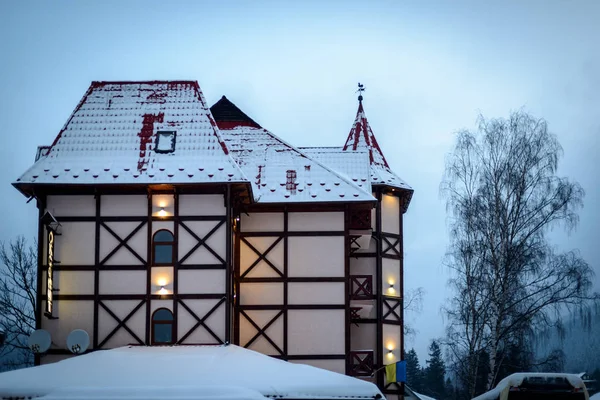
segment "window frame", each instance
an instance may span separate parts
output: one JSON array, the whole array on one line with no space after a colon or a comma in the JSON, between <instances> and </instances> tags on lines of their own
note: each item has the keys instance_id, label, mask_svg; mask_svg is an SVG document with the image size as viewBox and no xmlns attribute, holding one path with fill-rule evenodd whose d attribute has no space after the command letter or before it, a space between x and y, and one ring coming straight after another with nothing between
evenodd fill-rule
<instances>
[{"instance_id":1,"label":"window frame","mask_svg":"<svg viewBox=\"0 0 600 400\"><path fill-rule=\"evenodd\" d=\"M152 266L171 266L175 264L175 248L177 245L177 241L174 235L170 230L166 229L160 229L153 233L152 240ZM170 262L166 262L156 263L156 245L171 245L171 258ZM166 231L173 237L173 241L163 241L155 242L155 238L158 233L163 231Z\"/></svg>"},{"instance_id":2,"label":"window frame","mask_svg":"<svg viewBox=\"0 0 600 400\"><path fill-rule=\"evenodd\" d=\"M157 131L155 143L155 152L161 154L172 153L175 151L176 143L177 132L176 131L168 130L159 130L161 131ZM163 134L171 134L172 136L172 144L171 148L166 150L162 149L159 148L160 139L161 135L165 135Z\"/></svg>"},{"instance_id":3,"label":"window frame","mask_svg":"<svg viewBox=\"0 0 600 400\"><path fill-rule=\"evenodd\" d=\"M165 307L160 307L155 310L152 314L151 319L151 345L171 345L175 344L175 319L174 315L172 311ZM171 340L168 342L157 342L155 339L155 329L156 325L168 325L169 323L171 326ZM171 314L172 318L171 320L155 320L154 318L157 312L162 310L167 310Z\"/></svg>"}]
</instances>

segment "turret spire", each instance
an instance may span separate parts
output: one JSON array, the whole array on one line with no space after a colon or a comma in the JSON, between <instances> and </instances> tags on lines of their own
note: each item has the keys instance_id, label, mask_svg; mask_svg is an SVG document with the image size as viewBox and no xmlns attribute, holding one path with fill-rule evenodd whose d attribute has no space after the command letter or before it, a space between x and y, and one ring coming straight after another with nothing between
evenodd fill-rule
<instances>
[{"instance_id":1,"label":"turret spire","mask_svg":"<svg viewBox=\"0 0 600 400\"><path fill-rule=\"evenodd\" d=\"M366 90L365 89L364 85L359 82L358 85L358 90L356 92L360 93L359 94L358 98L359 102L362 102L363 99L362 92Z\"/></svg>"}]
</instances>

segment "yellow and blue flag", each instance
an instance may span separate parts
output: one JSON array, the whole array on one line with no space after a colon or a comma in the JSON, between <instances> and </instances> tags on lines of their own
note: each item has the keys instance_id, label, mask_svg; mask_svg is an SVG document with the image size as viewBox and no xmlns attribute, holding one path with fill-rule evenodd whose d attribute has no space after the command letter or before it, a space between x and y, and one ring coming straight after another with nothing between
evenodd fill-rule
<instances>
[{"instance_id":1,"label":"yellow and blue flag","mask_svg":"<svg viewBox=\"0 0 600 400\"><path fill-rule=\"evenodd\" d=\"M387 383L402 382L406 382L406 361L399 361L385 366L386 376Z\"/></svg>"}]
</instances>

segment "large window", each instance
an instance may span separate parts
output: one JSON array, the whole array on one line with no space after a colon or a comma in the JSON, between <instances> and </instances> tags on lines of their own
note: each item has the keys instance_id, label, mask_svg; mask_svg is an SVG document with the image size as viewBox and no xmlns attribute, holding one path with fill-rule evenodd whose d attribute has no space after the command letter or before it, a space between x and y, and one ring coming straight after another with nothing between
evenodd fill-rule
<instances>
[{"instance_id":1,"label":"large window","mask_svg":"<svg viewBox=\"0 0 600 400\"><path fill-rule=\"evenodd\" d=\"M152 314L152 345L159 345L174 344L174 336L173 332L174 326L174 320L172 312L165 308L159 308Z\"/></svg>"},{"instance_id":2,"label":"large window","mask_svg":"<svg viewBox=\"0 0 600 400\"><path fill-rule=\"evenodd\" d=\"M175 240L173 235L170 231L166 230L158 230L154 235L152 245L152 249L153 265L174 265L174 252Z\"/></svg>"}]
</instances>

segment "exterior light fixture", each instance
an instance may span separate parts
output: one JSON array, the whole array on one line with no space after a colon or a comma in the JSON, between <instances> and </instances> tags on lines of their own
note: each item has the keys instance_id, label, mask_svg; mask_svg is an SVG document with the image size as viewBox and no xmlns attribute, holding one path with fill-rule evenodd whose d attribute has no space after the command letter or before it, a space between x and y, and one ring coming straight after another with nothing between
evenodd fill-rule
<instances>
[{"instance_id":1,"label":"exterior light fixture","mask_svg":"<svg viewBox=\"0 0 600 400\"><path fill-rule=\"evenodd\" d=\"M160 290L158 292L159 295L167 295L168 293L167 289L163 286L161 286Z\"/></svg>"},{"instance_id":2,"label":"exterior light fixture","mask_svg":"<svg viewBox=\"0 0 600 400\"><path fill-rule=\"evenodd\" d=\"M158 216L161 217L165 217L167 216L167 212L166 212L164 207L161 207L160 211L158 212Z\"/></svg>"}]
</instances>

